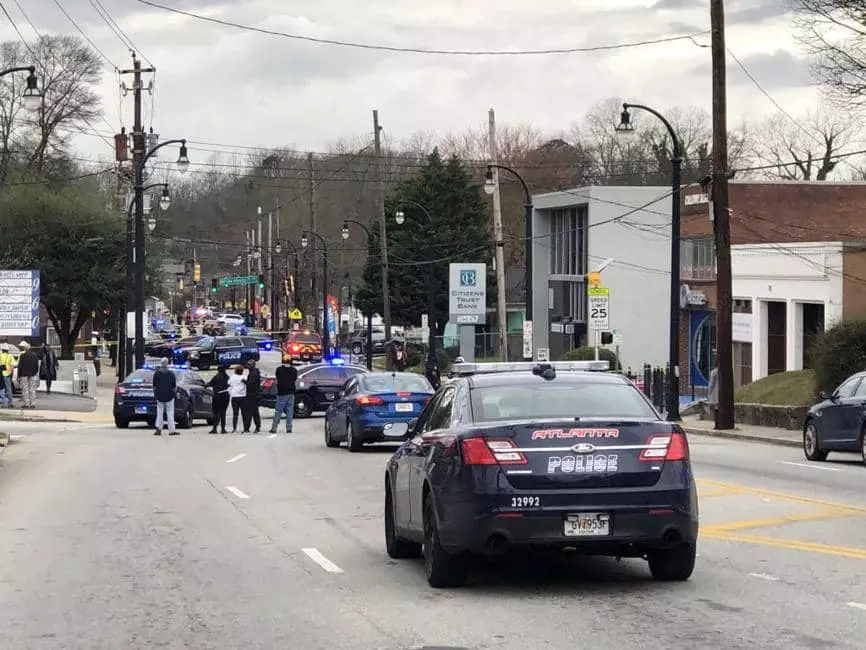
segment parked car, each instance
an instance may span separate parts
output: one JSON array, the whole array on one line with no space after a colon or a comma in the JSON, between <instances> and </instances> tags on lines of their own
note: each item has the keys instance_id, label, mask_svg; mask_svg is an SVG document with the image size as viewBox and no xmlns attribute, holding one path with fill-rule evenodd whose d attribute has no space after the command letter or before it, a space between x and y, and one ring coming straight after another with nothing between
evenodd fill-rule
<instances>
[{"instance_id":1,"label":"parked car","mask_svg":"<svg viewBox=\"0 0 866 650\"><path fill-rule=\"evenodd\" d=\"M256 340L258 346L261 351L270 351L274 349L275 343L272 335L264 330L252 329L248 329L247 336Z\"/></svg>"},{"instance_id":2,"label":"parked car","mask_svg":"<svg viewBox=\"0 0 866 650\"><path fill-rule=\"evenodd\" d=\"M819 397L820 401L809 409L804 422L803 443L805 457L811 461L825 461L829 452L859 452L866 465L866 418L863 413L866 406L866 372L860 372L851 376L830 394L822 392Z\"/></svg>"},{"instance_id":3,"label":"parked car","mask_svg":"<svg viewBox=\"0 0 866 650\"><path fill-rule=\"evenodd\" d=\"M341 388L350 377L367 372L366 368L349 364L342 364L340 359L327 363L310 364L298 367L298 377L296 387L294 410L295 417L306 418L317 412L325 412L333 402ZM263 380L259 401L260 405L269 408L274 408L276 401L276 383L274 377L266 376Z\"/></svg>"},{"instance_id":4,"label":"parked car","mask_svg":"<svg viewBox=\"0 0 866 650\"><path fill-rule=\"evenodd\" d=\"M407 423L418 417L434 393L434 389L426 378L415 373L393 373L377 372L357 375L348 379L325 414L324 439L327 447L338 447L341 442L346 442L347 448L353 452L359 451L365 443L381 442L392 440L402 441L406 439L406 431L394 438L388 435L391 428L385 425L396 423Z\"/></svg>"},{"instance_id":5,"label":"parked car","mask_svg":"<svg viewBox=\"0 0 866 650\"><path fill-rule=\"evenodd\" d=\"M245 325L246 322L243 316L239 314L227 313L223 313L218 316L216 320L225 325L227 329L240 325Z\"/></svg>"},{"instance_id":6,"label":"parked car","mask_svg":"<svg viewBox=\"0 0 866 650\"><path fill-rule=\"evenodd\" d=\"M351 350L352 354L358 355L366 353L367 339L367 330L363 329L354 335L351 341ZM386 344L385 330L382 328L372 327L372 334L373 353L384 353Z\"/></svg>"},{"instance_id":7,"label":"parked car","mask_svg":"<svg viewBox=\"0 0 866 650\"><path fill-rule=\"evenodd\" d=\"M144 422L150 426L155 426L156 416L156 400L153 389L154 367L147 366L133 372L122 382L116 385L114 395L113 412L116 428L127 428L131 422ZM175 374L177 382L177 391L175 405L175 419L180 428L190 428L196 419L206 420L209 425L213 425L212 406L212 393L201 376L185 367L170 366L171 371Z\"/></svg>"}]
</instances>

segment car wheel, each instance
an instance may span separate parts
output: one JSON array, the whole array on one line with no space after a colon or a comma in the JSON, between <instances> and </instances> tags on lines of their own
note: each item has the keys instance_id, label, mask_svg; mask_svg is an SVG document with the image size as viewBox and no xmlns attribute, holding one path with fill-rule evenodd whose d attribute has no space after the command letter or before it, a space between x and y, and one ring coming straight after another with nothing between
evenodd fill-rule
<instances>
[{"instance_id":1,"label":"car wheel","mask_svg":"<svg viewBox=\"0 0 866 650\"><path fill-rule=\"evenodd\" d=\"M294 412L295 417L300 418L308 418L312 413L312 403L307 395L296 395L295 399Z\"/></svg>"},{"instance_id":2,"label":"car wheel","mask_svg":"<svg viewBox=\"0 0 866 650\"><path fill-rule=\"evenodd\" d=\"M694 569L696 557L696 544L683 544L676 547L650 551L647 556L650 571L654 579L658 581L684 581L690 578Z\"/></svg>"},{"instance_id":3,"label":"car wheel","mask_svg":"<svg viewBox=\"0 0 866 650\"><path fill-rule=\"evenodd\" d=\"M346 441L347 449L351 452L358 452L362 450L363 445L363 441L355 436L354 427L350 418L346 420Z\"/></svg>"},{"instance_id":4,"label":"car wheel","mask_svg":"<svg viewBox=\"0 0 866 650\"><path fill-rule=\"evenodd\" d=\"M384 518L386 549L388 556L394 559L408 559L421 557L423 545L399 538L396 533L396 513L394 512L393 501L390 485L386 482L385 497L385 509Z\"/></svg>"},{"instance_id":5,"label":"car wheel","mask_svg":"<svg viewBox=\"0 0 866 650\"><path fill-rule=\"evenodd\" d=\"M178 426L183 429L188 429L192 428L193 424L193 411L191 403L187 407L184 413L181 417L177 422Z\"/></svg>"},{"instance_id":6,"label":"car wheel","mask_svg":"<svg viewBox=\"0 0 866 650\"><path fill-rule=\"evenodd\" d=\"M429 585L435 588L459 587L465 583L468 571L468 558L464 553L456 554L448 553L441 545L432 501L429 497L425 500L423 517L424 537L423 550L425 574Z\"/></svg>"},{"instance_id":7,"label":"car wheel","mask_svg":"<svg viewBox=\"0 0 866 650\"><path fill-rule=\"evenodd\" d=\"M353 343L352 346L352 353L356 355L358 355L362 354L363 350L363 348L362 344L358 343Z\"/></svg>"},{"instance_id":8,"label":"car wheel","mask_svg":"<svg viewBox=\"0 0 866 650\"><path fill-rule=\"evenodd\" d=\"M809 420L804 427L803 444L804 454L807 460L820 462L826 460L827 456L827 452L821 450L819 446L817 429L813 421Z\"/></svg>"},{"instance_id":9,"label":"car wheel","mask_svg":"<svg viewBox=\"0 0 866 650\"><path fill-rule=\"evenodd\" d=\"M130 422L127 420L117 417L114 418L116 428L126 429L129 428Z\"/></svg>"},{"instance_id":10,"label":"car wheel","mask_svg":"<svg viewBox=\"0 0 866 650\"><path fill-rule=\"evenodd\" d=\"M329 421L326 417L324 427L324 438L326 447L331 448L335 448L340 446L340 442L333 439L331 431L330 419Z\"/></svg>"}]
</instances>

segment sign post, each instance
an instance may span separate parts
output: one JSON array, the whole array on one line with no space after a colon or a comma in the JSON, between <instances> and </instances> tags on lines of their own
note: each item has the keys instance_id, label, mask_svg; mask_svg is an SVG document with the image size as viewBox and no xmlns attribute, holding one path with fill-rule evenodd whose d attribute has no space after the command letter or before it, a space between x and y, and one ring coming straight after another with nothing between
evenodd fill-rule
<instances>
[{"instance_id":1,"label":"sign post","mask_svg":"<svg viewBox=\"0 0 866 650\"><path fill-rule=\"evenodd\" d=\"M588 325L590 330L594 331L595 360L599 359L599 345L600 333L609 329L609 314L610 292L609 288L597 286L588 288L589 310L589 314Z\"/></svg>"},{"instance_id":2,"label":"sign post","mask_svg":"<svg viewBox=\"0 0 866 650\"><path fill-rule=\"evenodd\" d=\"M532 359L533 355L533 321L524 321L523 326L523 348L522 355L524 359Z\"/></svg>"},{"instance_id":3,"label":"sign post","mask_svg":"<svg viewBox=\"0 0 866 650\"><path fill-rule=\"evenodd\" d=\"M2 270L0 274L0 336L40 337L40 270Z\"/></svg>"},{"instance_id":4,"label":"sign post","mask_svg":"<svg viewBox=\"0 0 866 650\"><path fill-rule=\"evenodd\" d=\"M467 363L475 360L475 326L486 324L487 301L486 288L486 263L450 263L449 268L449 319L457 324L460 330L460 354Z\"/></svg>"}]
</instances>

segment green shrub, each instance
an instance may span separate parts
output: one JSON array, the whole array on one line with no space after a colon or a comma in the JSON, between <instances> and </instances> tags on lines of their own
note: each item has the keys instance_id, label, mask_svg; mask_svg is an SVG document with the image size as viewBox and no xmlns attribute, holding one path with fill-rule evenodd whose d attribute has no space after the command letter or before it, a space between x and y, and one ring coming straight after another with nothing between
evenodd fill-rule
<instances>
[{"instance_id":1,"label":"green shrub","mask_svg":"<svg viewBox=\"0 0 866 650\"><path fill-rule=\"evenodd\" d=\"M407 366L412 367L424 364L426 354L424 346L413 342L406 345Z\"/></svg>"},{"instance_id":2,"label":"green shrub","mask_svg":"<svg viewBox=\"0 0 866 650\"><path fill-rule=\"evenodd\" d=\"M851 375L866 370L866 318L858 318L841 322L816 336L809 351L815 372L818 390L832 391Z\"/></svg>"},{"instance_id":3,"label":"green shrub","mask_svg":"<svg viewBox=\"0 0 866 650\"><path fill-rule=\"evenodd\" d=\"M445 372L456 358L459 354L459 348L455 347L448 347L444 348L437 348L436 352L437 354L437 365L440 371L441 372Z\"/></svg>"},{"instance_id":4,"label":"green shrub","mask_svg":"<svg viewBox=\"0 0 866 650\"><path fill-rule=\"evenodd\" d=\"M580 347L571 349L563 356L563 360L570 361L582 361L595 359L595 347ZM618 360L616 354L611 350L604 348L599 348L598 355L600 360L605 360L610 362L610 370L617 370Z\"/></svg>"}]
</instances>

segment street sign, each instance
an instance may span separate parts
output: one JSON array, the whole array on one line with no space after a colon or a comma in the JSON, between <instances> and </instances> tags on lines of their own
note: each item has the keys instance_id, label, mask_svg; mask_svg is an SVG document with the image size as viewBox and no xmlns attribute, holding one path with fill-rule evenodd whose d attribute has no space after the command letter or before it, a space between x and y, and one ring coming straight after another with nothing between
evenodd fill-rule
<instances>
[{"instance_id":1,"label":"street sign","mask_svg":"<svg viewBox=\"0 0 866 650\"><path fill-rule=\"evenodd\" d=\"M34 270L5 270L0 272L0 336L40 337L40 271Z\"/></svg>"},{"instance_id":2,"label":"street sign","mask_svg":"<svg viewBox=\"0 0 866 650\"><path fill-rule=\"evenodd\" d=\"M549 362L549 348L538 348L536 354L536 360L540 362Z\"/></svg>"},{"instance_id":3,"label":"street sign","mask_svg":"<svg viewBox=\"0 0 866 650\"><path fill-rule=\"evenodd\" d=\"M532 351L533 349L533 321L524 321L523 326L523 358L528 359L532 359L533 355Z\"/></svg>"},{"instance_id":4,"label":"street sign","mask_svg":"<svg viewBox=\"0 0 866 650\"><path fill-rule=\"evenodd\" d=\"M258 275L249 275L247 276L229 276L220 278L220 286L225 287L238 286L254 284L258 282Z\"/></svg>"},{"instance_id":5,"label":"street sign","mask_svg":"<svg viewBox=\"0 0 866 650\"><path fill-rule=\"evenodd\" d=\"M589 316L588 321L589 329L603 331L609 329L609 313L610 289L603 287L588 288Z\"/></svg>"},{"instance_id":6,"label":"street sign","mask_svg":"<svg viewBox=\"0 0 866 650\"><path fill-rule=\"evenodd\" d=\"M613 344L617 346L622 345L623 341L623 337L622 333L618 330L614 330L613 333Z\"/></svg>"},{"instance_id":7,"label":"street sign","mask_svg":"<svg viewBox=\"0 0 866 650\"><path fill-rule=\"evenodd\" d=\"M487 310L486 279L486 263L450 263L449 268L449 315L451 320L462 325L476 325L485 323Z\"/></svg>"},{"instance_id":8,"label":"street sign","mask_svg":"<svg viewBox=\"0 0 866 650\"><path fill-rule=\"evenodd\" d=\"M299 309L295 308L290 311L289 316L290 320L300 320L304 317L302 313Z\"/></svg>"}]
</instances>

